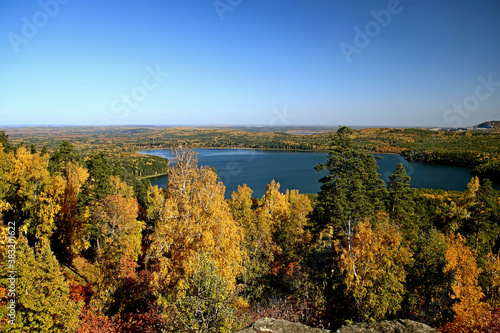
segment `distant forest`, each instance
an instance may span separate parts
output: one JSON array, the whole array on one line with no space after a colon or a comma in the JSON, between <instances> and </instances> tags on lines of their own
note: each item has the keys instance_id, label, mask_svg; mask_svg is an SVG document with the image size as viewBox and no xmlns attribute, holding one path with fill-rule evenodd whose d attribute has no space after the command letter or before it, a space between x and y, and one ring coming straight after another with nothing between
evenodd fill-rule
<instances>
[{"instance_id":1,"label":"distant forest","mask_svg":"<svg viewBox=\"0 0 500 333\"><path fill-rule=\"evenodd\" d=\"M243 148L314 151L329 151L332 137L338 127L222 127L156 127L148 126L88 127L64 127L54 127L0 128L7 134L14 145L22 143L39 150L46 149L51 152L58 148L63 141L71 142L84 158L96 152L103 152L114 166L137 177L146 177L166 173L168 165L163 157L139 155L138 151L150 149L169 149L180 144L192 148ZM500 184L500 121L491 121L460 131L423 129L415 128L369 128L354 130L352 137L354 148L366 153L389 153L400 154L413 161L461 166L473 168L473 174L482 178L487 177ZM312 134L292 134L294 133L314 133Z\"/></svg>"}]
</instances>

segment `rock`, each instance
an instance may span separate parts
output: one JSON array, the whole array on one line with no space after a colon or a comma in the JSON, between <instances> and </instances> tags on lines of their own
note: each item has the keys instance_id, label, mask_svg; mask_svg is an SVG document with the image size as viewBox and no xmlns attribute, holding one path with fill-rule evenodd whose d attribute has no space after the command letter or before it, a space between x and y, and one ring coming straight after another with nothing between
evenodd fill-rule
<instances>
[{"instance_id":1,"label":"rock","mask_svg":"<svg viewBox=\"0 0 500 333\"><path fill-rule=\"evenodd\" d=\"M374 323L362 323L347 325L336 331L336 333L436 333L437 331L426 325L421 323L405 319L399 319L397 320L376 322ZM309 327L301 324L278 319L268 318L263 318L258 320L246 329L240 330L234 333L331 333L332 331L316 328Z\"/></svg>"},{"instance_id":2,"label":"rock","mask_svg":"<svg viewBox=\"0 0 500 333\"><path fill-rule=\"evenodd\" d=\"M269 318L262 318L253 323L250 327L236 332L234 333L255 333L259 332L274 333L328 333L332 331L322 329L314 328L309 327L298 323L295 323L284 320Z\"/></svg>"},{"instance_id":3,"label":"rock","mask_svg":"<svg viewBox=\"0 0 500 333\"><path fill-rule=\"evenodd\" d=\"M433 333L438 332L425 324L405 319L399 319L397 320L376 322L374 323L362 323L345 326L335 332L339 333Z\"/></svg>"}]
</instances>

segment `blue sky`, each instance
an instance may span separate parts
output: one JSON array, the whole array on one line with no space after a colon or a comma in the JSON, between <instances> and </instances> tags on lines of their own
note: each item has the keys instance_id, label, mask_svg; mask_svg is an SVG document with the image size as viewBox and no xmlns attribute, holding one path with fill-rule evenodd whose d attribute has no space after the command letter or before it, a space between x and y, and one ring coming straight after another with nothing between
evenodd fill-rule
<instances>
[{"instance_id":1,"label":"blue sky","mask_svg":"<svg viewBox=\"0 0 500 333\"><path fill-rule=\"evenodd\" d=\"M496 0L392 0L388 1L370 0L141 0L49 0L33 1L10 0L0 2L0 125L240 125L318 125L467 126L490 120L500 120L500 3Z\"/></svg>"}]
</instances>

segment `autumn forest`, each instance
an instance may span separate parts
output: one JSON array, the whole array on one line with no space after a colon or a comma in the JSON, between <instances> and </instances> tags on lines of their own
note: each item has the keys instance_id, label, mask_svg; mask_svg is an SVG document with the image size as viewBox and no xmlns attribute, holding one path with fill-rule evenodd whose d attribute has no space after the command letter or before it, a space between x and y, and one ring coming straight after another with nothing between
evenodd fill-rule
<instances>
[{"instance_id":1,"label":"autumn forest","mask_svg":"<svg viewBox=\"0 0 500 333\"><path fill-rule=\"evenodd\" d=\"M235 332L266 316L334 330L348 323L403 318L419 321L446 332L497 332L500 328L500 193L492 184L500 180L500 124L494 123L491 130L453 132L424 129L322 128L310 135L295 135L288 129L273 131L266 128L139 128L119 127L100 130L84 128L13 128L0 132L0 253L2 281L0 287L0 327L8 332ZM255 197L251 188L243 184L225 200L225 186L212 167L198 165L195 147L280 149L329 152L326 160L315 168L324 171L320 193L300 193L296 190L281 191L279 182L271 181L262 197ZM379 177L374 153L392 153L423 162L471 167L473 173L465 191L449 191L412 188L404 166L399 163L386 183ZM154 148L170 148L173 157L171 161L137 152ZM168 186L163 189L151 185L147 177L168 173Z\"/></svg>"}]
</instances>

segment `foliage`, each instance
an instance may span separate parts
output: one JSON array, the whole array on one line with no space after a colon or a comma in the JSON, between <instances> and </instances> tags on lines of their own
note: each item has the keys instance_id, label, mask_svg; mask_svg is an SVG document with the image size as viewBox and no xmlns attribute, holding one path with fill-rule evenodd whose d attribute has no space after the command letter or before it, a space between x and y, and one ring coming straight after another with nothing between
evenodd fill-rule
<instances>
[{"instance_id":1,"label":"foliage","mask_svg":"<svg viewBox=\"0 0 500 333\"><path fill-rule=\"evenodd\" d=\"M258 205L256 201L252 200L251 196L253 192L245 183L243 186L238 186L238 190L232 193L232 199L228 202L234 219L243 230L244 234L242 248L244 251L243 262L246 269L242 277L242 282L246 285L245 292L251 297L260 297L267 287L263 280L266 275L269 274L270 266L274 258L274 254L276 251L272 238L272 226L269 219L263 214L257 214L256 209Z\"/></svg>"},{"instance_id":2,"label":"foliage","mask_svg":"<svg viewBox=\"0 0 500 333\"><path fill-rule=\"evenodd\" d=\"M349 127L340 127L333 139L333 147L328 156L327 164L317 164L316 171L327 170L328 174L320 180L322 184L315 207L313 219L317 228L321 229L326 226L331 225L340 230L350 221L356 222L374 214L378 210L383 210L383 202L386 190L384 182L378 177L376 161L373 156L359 153L353 146L351 136L353 132Z\"/></svg>"},{"instance_id":3,"label":"foliage","mask_svg":"<svg viewBox=\"0 0 500 333\"><path fill-rule=\"evenodd\" d=\"M113 188L111 178L114 172L112 165L110 164L103 152L90 156L86 162L86 166L89 174L82 193L85 203L94 204L109 195L113 194Z\"/></svg>"},{"instance_id":4,"label":"foliage","mask_svg":"<svg viewBox=\"0 0 500 333\"><path fill-rule=\"evenodd\" d=\"M2 216L4 211L10 209L10 205L7 199L8 192L10 188L10 182L8 174L8 170L10 169L10 160L3 147L0 142L0 176L1 174L0 181L0 223L2 220Z\"/></svg>"},{"instance_id":5,"label":"foliage","mask_svg":"<svg viewBox=\"0 0 500 333\"><path fill-rule=\"evenodd\" d=\"M363 321L375 321L383 319L387 315L394 314L400 310L405 288L406 273L405 268L409 261L411 256L409 249L404 246L402 236L397 227L390 223L387 216L380 216L373 229L369 220L357 224L353 238L345 238L345 242L337 241L335 245L340 255L338 264L340 272L344 274L344 282L346 286L346 292L354 298L356 304L357 316Z\"/></svg>"},{"instance_id":6,"label":"foliage","mask_svg":"<svg viewBox=\"0 0 500 333\"><path fill-rule=\"evenodd\" d=\"M451 235L447 237L447 247L446 254L447 264L445 268L445 273L451 273L453 277L452 288L453 294L452 298L457 301L453 306L455 317L453 322L448 324L447 330L467 332L477 332L483 330L481 319L489 309L489 305L483 302L484 294L479 286L478 279L482 270L476 266L476 252L465 245L466 239L459 234L457 235Z\"/></svg>"},{"instance_id":7,"label":"foliage","mask_svg":"<svg viewBox=\"0 0 500 333\"><path fill-rule=\"evenodd\" d=\"M431 229L430 231L420 234L413 244L414 250L413 260L410 264L408 269L406 286L407 292L403 307L405 316L414 318L419 321L424 322L434 327L438 327L449 321L454 316L450 307L452 303L450 282L451 278L450 274L445 272L445 268L447 264L446 254L447 246L446 239L444 235L435 229Z\"/></svg>"},{"instance_id":8,"label":"foliage","mask_svg":"<svg viewBox=\"0 0 500 333\"><path fill-rule=\"evenodd\" d=\"M214 262L221 278L227 282L229 290L234 290L237 275L243 272L241 245L243 237L241 228L235 223L224 197L225 186L217 181L217 175L207 167L198 168L196 155L192 151L182 148L178 148L173 151L174 162L169 171L169 183L166 193L153 189L150 193L150 218L154 219L154 230L150 237L150 245L147 251L148 259L148 265L154 269L157 282L162 293L161 298L163 302L183 296L189 287L188 280L196 270L200 255L206 255L208 259Z\"/></svg>"},{"instance_id":9,"label":"foliage","mask_svg":"<svg viewBox=\"0 0 500 333\"><path fill-rule=\"evenodd\" d=\"M64 170L65 185L63 194L60 198L60 209L56 217L55 222L57 230L53 240L53 247L58 250L55 252L58 254L59 260L64 262L69 263L87 246L84 241L85 223L85 218L78 208L78 198L81 191L82 187L89 175L87 171L83 166L74 163L70 161L65 165Z\"/></svg>"},{"instance_id":10,"label":"foliage","mask_svg":"<svg viewBox=\"0 0 500 333\"><path fill-rule=\"evenodd\" d=\"M137 216L138 206L136 200L132 198L124 198L119 193L102 199L94 212L94 219L98 224L99 235L97 239L98 258L97 263L97 267L99 271L98 280L98 296L103 306L109 303L111 295L116 292L123 279L134 276L137 266L136 262L141 249L141 232L144 226L142 222L136 220Z\"/></svg>"},{"instance_id":11,"label":"foliage","mask_svg":"<svg viewBox=\"0 0 500 333\"><path fill-rule=\"evenodd\" d=\"M82 304L69 299L69 285L65 280L55 257L46 243L42 243L35 251L29 246L25 237L20 235L16 248L16 263L17 275L14 274L16 286L15 297L16 314L15 325L11 327L10 332L72 332L77 328L78 318ZM7 277L11 278L13 274L4 267L2 283L8 283ZM5 317L6 307L2 307L2 317Z\"/></svg>"},{"instance_id":12,"label":"foliage","mask_svg":"<svg viewBox=\"0 0 500 333\"><path fill-rule=\"evenodd\" d=\"M58 150L54 151L50 158L49 163L49 169L53 171L60 171L64 173L67 168L68 163L78 164L82 164L82 158L80 154L76 150L74 146L68 141L63 141L60 146Z\"/></svg>"},{"instance_id":13,"label":"foliage","mask_svg":"<svg viewBox=\"0 0 500 333\"><path fill-rule=\"evenodd\" d=\"M474 199L468 210L469 215L463 224L460 233L466 236L471 247L476 250L481 260L490 252L498 249L498 237L500 230L500 207L499 194L492 189L492 182L486 179L479 187L477 182L477 178L473 178L478 189L474 193ZM470 191L466 190L464 196Z\"/></svg>"},{"instance_id":14,"label":"foliage","mask_svg":"<svg viewBox=\"0 0 500 333\"><path fill-rule=\"evenodd\" d=\"M415 205L412 192L410 188L410 182L411 178L406 174L406 170L402 163L398 163L396 168L390 177L387 185L388 193L388 205L387 209L391 218L392 219L399 222L400 225L408 228L412 228L412 218L414 214L414 207Z\"/></svg>"},{"instance_id":15,"label":"foliage","mask_svg":"<svg viewBox=\"0 0 500 333\"><path fill-rule=\"evenodd\" d=\"M17 221L20 227L27 231L28 238L33 242L49 242L55 230L55 219L60 209L60 198L64 192L65 182L61 176L57 175L51 176L47 169L48 165L48 155L41 156L30 152L23 146L19 146L15 152L12 152L7 155L9 169L5 171L4 176L8 183L6 194L6 200L9 204L12 210L8 211L7 219L11 221Z\"/></svg>"},{"instance_id":16,"label":"foliage","mask_svg":"<svg viewBox=\"0 0 500 333\"><path fill-rule=\"evenodd\" d=\"M272 280L283 289L294 288L291 277L299 271L304 257L311 240L311 236L308 230L308 216L312 209L309 198L295 190L284 193L279 192L280 185L273 180L267 187L266 191L260 200L251 199L252 190L246 185L238 187L238 191L232 193L232 199L228 202L234 218L244 230L244 237L243 248L246 252L245 261L246 272L242 277L242 282L246 285L245 294L251 299L259 299L266 291L266 285L272 284Z\"/></svg>"},{"instance_id":17,"label":"foliage","mask_svg":"<svg viewBox=\"0 0 500 333\"><path fill-rule=\"evenodd\" d=\"M330 134L298 135L266 129L189 129L117 127L113 128L51 128L10 129L0 135L0 259L5 260L7 221L16 221L18 277L17 302L19 331L138 332L233 330L250 318L269 315L333 329L344 320L378 320L397 316L414 318L449 332L498 330L500 298L499 252L500 248L500 194L489 181L473 177L464 192L411 188L403 165L398 165L386 187L379 178L374 158L361 152L403 152L411 159L476 167L484 174L498 165L498 132L452 132L417 129L366 129L353 131L343 126L333 137L333 145L327 161L316 168L327 170L319 196L292 191L281 193L279 183L271 182L262 198L254 198L248 185L240 186L228 201L224 199L225 187L210 167L198 167L196 156L190 149L174 149L174 160L168 169L166 159L138 154L135 150L168 146L173 142L189 142L198 147L205 146L327 150ZM169 183L166 189L152 188L143 176L169 172ZM5 311L7 290L4 279L0 292L0 311Z\"/></svg>"},{"instance_id":18,"label":"foliage","mask_svg":"<svg viewBox=\"0 0 500 333\"><path fill-rule=\"evenodd\" d=\"M0 145L2 146L5 153L9 153L12 149L11 145L8 138L9 138L9 135L6 134L5 131L0 131Z\"/></svg>"},{"instance_id":19,"label":"foliage","mask_svg":"<svg viewBox=\"0 0 500 333\"><path fill-rule=\"evenodd\" d=\"M91 307L87 307L82 310L80 317L81 322L78 328L77 333L119 333L119 324L115 322L111 319L105 316L100 312L96 309Z\"/></svg>"},{"instance_id":20,"label":"foliage","mask_svg":"<svg viewBox=\"0 0 500 333\"><path fill-rule=\"evenodd\" d=\"M173 327L176 316L174 312L164 313L163 308L157 304L156 299L153 276L152 272L145 270L139 271L135 276L130 276L124 279L120 292L114 294L109 314L120 326L120 330L125 332L136 333L148 332L152 333L168 331L168 329Z\"/></svg>"},{"instance_id":21,"label":"foliage","mask_svg":"<svg viewBox=\"0 0 500 333\"><path fill-rule=\"evenodd\" d=\"M486 256L485 263L485 271L486 275L485 280L485 286L484 290L488 304L495 309L500 307L500 262L498 254L494 254L491 252Z\"/></svg>"},{"instance_id":22,"label":"foliage","mask_svg":"<svg viewBox=\"0 0 500 333\"><path fill-rule=\"evenodd\" d=\"M219 274L216 266L214 262L209 260L206 256L202 255L198 262L198 266L192 276L188 281L188 288L184 296L178 299L175 304L177 309L177 317L179 328L186 332L231 332L237 329L236 315L238 311L237 306L236 292Z\"/></svg>"}]
</instances>

